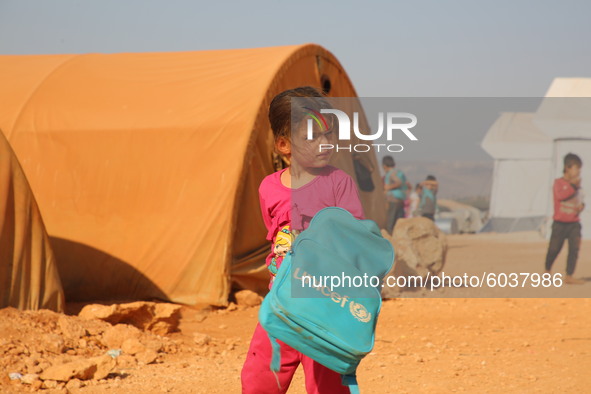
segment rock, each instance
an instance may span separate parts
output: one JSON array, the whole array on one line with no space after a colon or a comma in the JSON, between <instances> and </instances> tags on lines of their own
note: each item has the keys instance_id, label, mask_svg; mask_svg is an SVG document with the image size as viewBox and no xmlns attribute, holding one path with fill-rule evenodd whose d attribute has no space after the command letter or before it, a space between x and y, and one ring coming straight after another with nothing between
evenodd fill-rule
<instances>
[{"instance_id":1,"label":"rock","mask_svg":"<svg viewBox=\"0 0 591 394\"><path fill-rule=\"evenodd\" d=\"M96 371L96 365L86 358L58 365L55 365L46 369L41 375L41 379L45 381L49 380L66 382L73 377L84 380L92 378L92 377Z\"/></svg>"},{"instance_id":2,"label":"rock","mask_svg":"<svg viewBox=\"0 0 591 394\"><path fill-rule=\"evenodd\" d=\"M106 378L117 365L117 360L107 355L96 357L89 359L97 366L96 371L93 375L92 378L96 380L102 379Z\"/></svg>"},{"instance_id":3,"label":"rock","mask_svg":"<svg viewBox=\"0 0 591 394\"><path fill-rule=\"evenodd\" d=\"M205 334L199 333L194 333L194 342L199 346L205 346L209 344L211 340L211 337Z\"/></svg>"},{"instance_id":4,"label":"rock","mask_svg":"<svg viewBox=\"0 0 591 394\"><path fill-rule=\"evenodd\" d=\"M23 360L25 365L28 368L26 369L30 369L39 364L39 360L35 358L31 357L29 357Z\"/></svg>"},{"instance_id":5,"label":"rock","mask_svg":"<svg viewBox=\"0 0 591 394\"><path fill-rule=\"evenodd\" d=\"M44 370L38 365L33 365L35 366L28 367L27 370L29 374L39 374Z\"/></svg>"},{"instance_id":6,"label":"rock","mask_svg":"<svg viewBox=\"0 0 591 394\"><path fill-rule=\"evenodd\" d=\"M177 330L178 328L180 317L180 311L181 307L177 305L165 303L156 303L153 308L154 313L152 322L146 328L157 335L164 335Z\"/></svg>"},{"instance_id":7,"label":"rock","mask_svg":"<svg viewBox=\"0 0 591 394\"><path fill-rule=\"evenodd\" d=\"M424 278L429 272L431 276L439 274L444 267L447 250L447 240L445 234L437 228L433 221L420 217L420 218L398 219L391 238L384 230L381 234L392 242L395 252L395 264L388 276L420 276ZM396 294L398 289L394 287L383 286L382 297L387 298Z\"/></svg>"},{"instance_id":8,"label":"rock","mask_svg":"<svg viewBox=\"0 0 591 394\"><path fill-rule=\"evenodd\" d=\"M52 353L59 354L66 350L64 339L60 335L49 333L42 336L42 342L46 350Z\"/></svg>"},{"instance_id":9,"label":"rock","mask_svg":"<svg viewBox=\"0 0 591 394\"><path fill-rule=\"evenodd\" d=\"M124 353L134 355L141 352L146 350L145 346L136 338L130 338L122 342L121 349Z\"/></svg>"},{"instance_id":10,"label":"rock","mask_svg":"<svg viewBox=\"0 0 591 394\"><path fill-rule=\"evenodd\" d=\"M58 385L58 383L56 381L52 380L45 380L43 383L42 387L48 389L55 389Z\"/></svg>"},{"instance_id":11,"label":"rock","mask_svg":"<svg viewBox=\"0 0 591 394\"><path fill-rule=\"evenodd\" d=\"M260 305L263 299L261 296L254 292L249 290L242 290L235 293L236 304L240 306L245 306L252 307Z\"/></svg>"},{"instance_id":12,"label":"rock","mask_svg":"<svg viewBox=\"0 0 591 394\"><path fill-rule=\"evenodd\" d=\"M138 362L146 364L150 364L157 360L158 355L159 354L154 351L149 349L135 355Z\"/></svg>"},{"instance_id":13,"label":"rock","mask_svg":"<svg viewBox=\"0 0 591 394\"><path fill-rule=\"evenodd\" d=\"M154 339L146 339L144 342L146 349L148 349L152 350L156 352L160 352L163 348L163 344L161 341Z\"/></svg>"},{"instance_id":14,"label":"rock","mask_svg":"<svg viewBox=\"0 0 591 394\"><path fill-rule=\"evenodd\" d=\"M112 324L116 324L116 322L112 321L116 311L117 304L110 305L91 304L84 306L77 316L87 320L96 319L106 321Z\"/></svg>"},{"instance_id":15,"label":"rock","mask_svg":"<svg viewBox=\"0 0 591 394\"><path fill-rule=\"evenodd\" d=\"M71 379L66 385L67 390L78 389L82 387L82 384L80 380L78 379Z\"/></svg>"},{"instance_id":16,"label":"rock","mask_svg":"<svg viewBox=\"0 0 591 394\"><path fill-rule=\"evenodd\" d=\"M39 379L34 381L33 382L31 385L31 389L34 391L40 390L43 386L44 382Z\"/></svg>"},{"instance_id":17,"label":"rock","mask_svg":"<svg viewBox=\"0 0 591 394\"><path fill-rule=\"evenodd\" d=\"M39 375L37 374L32 374L30 373L23 376L22 375L21 382L24 384L32 385L35 381L39 380Z\"/></svg>"},{"instance_id":18,"label":"rock","mask_svg":"<svg viewBox=\"0 0 591 394\"><path fill-rule=\"evenodd\" d=\"M82 380L95 379L103 379L116 367L116 360L107 355L85 359L81 359L67 363L50 367L41 374L41 379L45 381L49 380L56 381L66 382L73 378Z\"/></svg>"},{"instance_id":19,"label":"rock","mask_svg":"<svg viewBox=\"0 0 591 394\"><path fill-rule=\"evenodd\" d=\"M58 325L61 331L65 337L75 339L83 338L86 334L86 330L74 319L70 317L62 315L58 320Z\"/></svg>"},{"instance_id":20,"label":"rock","mask_svg":"<svg viewBox=\"0 0 591 394\"><path fill-rule=\"evenodd\" d=\"M180 317L180 306L172 304L148 302L134 302L125 304L115 304L107 306L95 304L87 305L80 311L79 316L85 319L97 319L105 321L112 324L128 324L143 330L147 330L160 335L164 335L177 330Z\"/></svg>"},{"instance_id":21,"label":"rock","mask_svg":"<svg viewBox=\"0 0 591 394\"><path fill-rule=\"evenodd\" d=\"M122 355L117 358L117 365L121 368L129 368L135 366L137 361L135 357L131 355Z\"/></svg>"},{"instance_id":22,"label":"rock","mask_svg":"<svg viewBox=\"0 0 591 394\"><path fill-rule=\"evenodd\" d=\"M123 342L129 339L136 339L140 337L141 333L136 327L125 324L117 324L117 325L110 327L103 333L102 342L106 347L113 349L117 348L121 348Z\"/></svg>"}]
</instances>

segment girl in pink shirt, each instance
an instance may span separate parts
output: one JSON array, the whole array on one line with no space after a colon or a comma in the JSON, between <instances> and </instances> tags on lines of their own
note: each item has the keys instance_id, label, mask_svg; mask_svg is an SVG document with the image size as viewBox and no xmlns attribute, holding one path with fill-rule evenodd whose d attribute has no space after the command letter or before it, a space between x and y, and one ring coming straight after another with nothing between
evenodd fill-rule
<instances>
[{"instance_id":1,"label":"girl in pink shirt","mask_svg":"<svg viewBox=\"0 0 591 394\"><path fill-rule=\"evenodd\" d=\"M271 243L271 251L265 260L271 276L270 287L284 256L290 249L295 236L307 228L312 217L322 208L336 206L346 209L358 219L365 219L356 186L352 178L343 171L328 164L333 150L320 150L320 144L334 144L336 137L332 127L332 119L327 117L314 124L313 139L307 139L307 123L310 113L319 113L321 108L331 108L318 90L311 87L301 87L282 92L272 100L269 111L269 118L274 136L276 149L291 165L266 177L259 186L259 197L263 219L267 229L267 238ZM280 341L282 365L276 377L270 369L272 350L270 340L261 325L257 323L241 375L243 393L285 393L299 364L303 364L307 393L349 393L349 389L341 384L340 374L325 367ZM299 98L292 103L291 98Z\"/></svg>"}]
</instances>

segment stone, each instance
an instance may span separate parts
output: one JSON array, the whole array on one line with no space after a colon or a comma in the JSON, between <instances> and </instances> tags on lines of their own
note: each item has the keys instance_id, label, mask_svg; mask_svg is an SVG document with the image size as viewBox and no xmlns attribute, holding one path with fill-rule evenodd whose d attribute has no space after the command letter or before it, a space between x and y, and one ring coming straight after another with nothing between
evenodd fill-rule
<instances>
[{"instance_id":1,"label":"stone","mask_svg":"<svg viewBox=\"0 0 591 394\"><path fill-rule=\"evenodd\" d=\"M160 352L163 348L163 344L161 341L154 339L145 339L144 343L146 348L152 350L156 352Z\"/></svg>"},{"instance_id":2,"label":"stone","mask_svg":"<svg viewBox=\"0 0 591 394\"><path fill-rule=\"evenodd\" d=\"M35 365L27 368L27 371L32 374L40 374L43 370L39 365Z\"/></svg>"},{"instance_id":3,"label":"stone","mask_svg":"<svg viewBox=\"0 0 591 394\"><path fill-rule=\"evenodd\" d=\"M52 380L45 380L43 383L42 387L46 388L47 389L53 389L57 388L58 384L56 381Z\"/></svg>"},{"instance_id":4,"label":"stone","mask_svg":"<svg viewBox=\"0 0 591 394\"><path fill-rule=\"evenodd\" d=\"M128 368L133 367L136 365L137 361L135 357L131 355L122 355L117 358L117 365L121 368Z\"/></svg>"},{"instance_id":5,"label":"stone","mask_svg":"<svg viewBox=\"0 0 591 394\"><path fill-rule=\"evenodd\" d=\"M121 349L124 353L134 355L141 352L146 350L146 347L136 338L129 338L122 342Z\"/></svg>"},{"instance_id":6,"label":"stone","mask_svg":"<svg viewBox=\"0 0 591 394\"><path fill-rule=\"evenodd\" d=\"M86 334L86 330L74 319L70 317L62 315L58 320L58 325L63 335L68 338L77 339L84 337Z\"/></svg>"},{"instance_id":7,"label":"stone","mask_svg":"<svg viewBox=\"0 0 591 394\"><path fill-rule=\"evenodd\" d=\"M103 305L95 304L87 305L80 311L79 316L85 319L97 319L105 321L111 324L128 324L136 327L142 330L147 330L159 335L164 335L177 330L180 319L180 306L175 304L148 302L143 301L124 304Z\"/></svg>"},{"instance_id":8,"label":"stone","mask_svg":"<svg viewBox=\"0 0 591 394\"><path fill-rule=\"evenodd\" d=\"M68 390L77 389L78 389L82 387L82 384L80 380L78 379L73 379L67 382L66 387Z\"/></svg>"},{"instance_id":9,"label":"stone","mask_svg":"<svg viewBox=\"0 0 591 394\"><path fill-rule=\"evenodd\" d=\"M66 350L64 339L60 335L49 333L42 336L42 343L44 344L45 350L56 354L60 354Z\"/></svg>"},{"instance_id":10,"label":"stone","mask_svg":"<svg viewBox=\"0 0 591 394\"><path fill-rule=\"evenodd\" d=\"M90 359L96 366L96 370L92 377L92 379L98 380L106 378L115 368L117 365L117 360L107 355L95 357Z\"/></svg>"},{"instance_id":11,"label":"stone","mask_svg":"<svg viewBox=\"0 0 591 394\"><path fill-rule=\"evenodd\" d=\"M387 276L420 276L424 278L428 275L433 276L438 275L442 270L444 266L447 252L447 240L445 235L442 231L438 229L434 222L426 218L421 217L417 218L398 219L391 238L386 231L382 231L382 235L392 243L395 251L395 263L393 268ZM398 294L398 289L394 287L384 286L382 292L383 298L394 297Z\"/></svg>"},{"instance_id":12,"label":"stone","mask_svg":"<svg viewBox=\"0 0 591 394\"><path fill-rule=\"evenodd\" d=\"M257 306L261 304L263 299L261 296L254 292L249 290L241 290L235 293L236 303L239 306L243 306L252 307Z\"/></svg>"},{"instance_id":13,"label":"stone","mask_svg":"<svg viewBox=\"0 0 591 394\"><path fill-rule=\"evenodd\" d=\"M158 355L159 354L154 351L149 349L135 355L138 362L145 364L150 364L157 360Z\"/></svg>"},{"instance_id":14,"label":"stone","mask_svg":"<svg viewBox=\"0 0 591 394\"><path fill-rule=\"evenodd\" d=\"M158 335L165 335L178 329L180 318L180 312L181 306L167 303L155 303L153 310L153 319L147 327L148 330Z\"/></svg>"},{"instance_id":15,"label":"stone","mask_svg":"<svg viewBox=\"0 0 591 394\"><path fill-rule=\"evenodd\" d=\"M65 364L55 365L45 370L40 376L42 380L46 381L48 380L66 382L73 378L82 380L95 379L103 379L116 367L116 360L107 355L86 359L81 359L66 363Z\"/></svg>"},{"instance_id":16,"label":"stone","mask_svg":"<svg viewBox=\"0 0 591 394\"><path fill-rule=\"evenodd\" d=\"M34 381L33 382L31 385L31 389L34 391L40 390L43 386L44 382L39 379Z\"/></svg>"},{"instance_id":17,"label":"stone","mask_svg":"<svg viewBox=\"0 0 591 394\"><path fill-rule=\"evenodd\" d=\"M62 364L52 366L43 371L40 377L45 381L49 380L66 382L74 377L82 380L91 379L96 371L96 364L87 359L78 360Z\"/></svg>"},{"instance_id":18,"label":"stone","mask_svg":"<svg viewBox=\"0 0 591 394\"><path fill-rule=\"evenodd\" d=\"M133 326L125 324L118 324L108 328L103 334L101 342L107 347L113 349L117 348L121 348L122 344L127 340L132 339L137 339L141 336L141 331L137 328Z\"/></svg>"},{"instance_id":19,"label":"stone","mask_svg":"<svg viewBox=\"0 0 591 394\"><path fill-rule=\"evenodd\" d=\"M194 336L194 342L199 346L205 346L209 344L211 340L211 337L208 335L200 333L194 333L193 338Z\"/></svg>"},{"instance_id":20,"label":"stone","mask_svg":"<svg viewBox=\"0 0 591 394\"><path fill-rule=\"evenodd\" d=\"M38 374L34 374L30 373L23 376L22 375L21 381L23 384L32 385L35 381L39 380L39 376Z\"/></svg>"}]
</instances>

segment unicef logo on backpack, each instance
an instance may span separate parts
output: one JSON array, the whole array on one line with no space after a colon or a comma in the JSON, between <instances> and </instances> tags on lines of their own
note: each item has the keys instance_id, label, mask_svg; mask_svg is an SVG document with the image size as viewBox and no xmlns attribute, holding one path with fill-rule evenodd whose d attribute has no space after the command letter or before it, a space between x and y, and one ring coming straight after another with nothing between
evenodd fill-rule
<instances>
[{"instance_id":1,"label":"unicef logo on backpack","mask_svg":"<svg viewBox=\"0 0 591 394\"><path fill-rule=\"evenodd\" d=\"M345 308L345 304L349 303L349 310L353 317L355 317L359 322L367 323L371 321L372 315L363 304L351 300L350 295L344 295L332 290L327 286L317 285L315 280L317 277L309 275L305 270L301 275L299 266L298 268L293 269L292 276L296 283L301 283L303 288L307 278L309 286L309 289L317 291L325 297L329 298L334 302L340 305L341 308Z\"/></svg>"},{"instance_id":2,"label":"unicef logo on backpack","mask_svg":"<svg viewBox=\"0 0 591 394\"><path fill-rule=\"evenodd\" d=\"M359 303L356 303L353 301L350 302L350 306L349 308L351 313L355 318L361 322L366 323L370 321L371 319L371 313L369 313L365 306Z\"/></svg>"}]
</instances>

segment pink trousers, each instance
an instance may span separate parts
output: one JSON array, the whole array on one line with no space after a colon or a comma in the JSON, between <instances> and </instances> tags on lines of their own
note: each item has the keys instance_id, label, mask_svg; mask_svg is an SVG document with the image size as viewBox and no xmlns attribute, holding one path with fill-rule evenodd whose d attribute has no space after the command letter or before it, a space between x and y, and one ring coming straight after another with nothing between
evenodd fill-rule
<instances>
[{"instance_id":1,"label":"pink trousers","mask_svg":"<svg viewBox=\"0 0 591 394\"><path fill-rule=\"evenodd\" d=\"M241 374L242 394L269 394L286 393L297 367L301 363L304 369L306 390L308 394L349 394L350 392L347 386L342 386L340 374L320 364L284 343L279 341L281 352L281 366L276 377L270 369L272 350L270 341L263 327L257 323Z\"/></svg>"}]
</instances>

